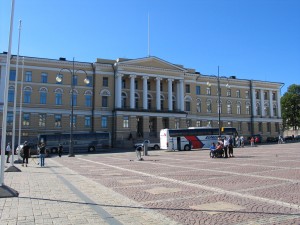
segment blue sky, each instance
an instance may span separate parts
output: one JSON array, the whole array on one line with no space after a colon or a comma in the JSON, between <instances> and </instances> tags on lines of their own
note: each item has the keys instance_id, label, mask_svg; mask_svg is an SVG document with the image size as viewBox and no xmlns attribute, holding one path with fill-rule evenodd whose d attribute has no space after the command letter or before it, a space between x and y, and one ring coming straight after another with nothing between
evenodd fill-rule
<instances>
[{"instance_id":1,"label":"blue sky","mask_svg":"<svg viewBox=\"0 0 300 225\"><path fill-rule=\"evenodd\" d=\"M216 75L218 66L220 66L220 76L236 76L237 78L279 82L285 83L282 93L293 83L299 84L300 58L300 0L133 0L26 0L15 0L14 27L12 49L12 54L17 54L19 20L22 20L20 55L57 59L64 56L71 61L74 56L77 61L95 62L97 58L116 59L121 57L130 58L140 58L148 56L148 13L150 16L150 55L158 57L171 63L180 64L187 68L193 68L200 73ZM11 4L11 0L0 0L0 51L8 51L8 46Z\"/></svg>"}]
</instances>

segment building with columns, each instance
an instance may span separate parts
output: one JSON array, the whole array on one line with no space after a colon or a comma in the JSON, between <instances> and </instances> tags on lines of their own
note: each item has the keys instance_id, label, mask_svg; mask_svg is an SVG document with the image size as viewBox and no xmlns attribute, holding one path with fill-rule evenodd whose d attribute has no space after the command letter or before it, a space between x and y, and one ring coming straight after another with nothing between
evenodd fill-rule
<instances>
[{"instance_id":1,"label":"building with columns","mask_svg":"<svg viewBox=\"0 0 300 225\"><path fill-rule=\"evenodd\" d=\"M281 90L283 83L253 80L238 79L234 76L226 77L220 77L201 74L194 69L185 68L184 66L171 63L156 57L148 57L137 59L130 59L120 58L116 60L98 59L94 62L85 62L69 61L63 58L57 60L32 57L20 57L19 63L16 120L18 125L20 110L20 88L22 83L22 108L21 112L22 140L34 140L41 133L68 133L70 129L71 92L73 87L73 113L74 132L84 132L107 131L111 133L113 147L132 146L133 142L148 139L152 141L159 141L159 131L164 128L181 128L207 126L218 127L219 117L222 126L231 126L236 127L240 135L247 137L258 133L264 138L271 136L276 136L280 133L282 124L280 104ZM8 99L7 134L12 135L12 127L15 78L16 74L16 55L11 58L11 66ZM2 53L0 57L0 86L3 91L6 66L6 54ZM0 110L2 111L4 94L0 92ZM63 82L57 82L56 78L59 74ZM84 83L85 78L89 80L89 84ZM218 93L218 83L220 87L220 93Z\"/></svg>"}]
</instances>

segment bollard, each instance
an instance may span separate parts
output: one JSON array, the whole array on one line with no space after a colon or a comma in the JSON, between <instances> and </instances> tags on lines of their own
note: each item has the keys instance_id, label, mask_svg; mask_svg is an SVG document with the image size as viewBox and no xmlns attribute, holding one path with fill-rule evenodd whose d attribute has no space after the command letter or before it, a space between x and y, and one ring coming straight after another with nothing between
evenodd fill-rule
<instances>
[{"instance_id":1,"label":"bollard","mask_svg":"<svg viewBox=\"0 0 300 225\"><path fill-rule=\"evenodd\" d=\"M144 144L143 148L144 146L144 156L147 156L148 154L148 141L144 141L143 146Z\"/></svg>"}]
</instances>

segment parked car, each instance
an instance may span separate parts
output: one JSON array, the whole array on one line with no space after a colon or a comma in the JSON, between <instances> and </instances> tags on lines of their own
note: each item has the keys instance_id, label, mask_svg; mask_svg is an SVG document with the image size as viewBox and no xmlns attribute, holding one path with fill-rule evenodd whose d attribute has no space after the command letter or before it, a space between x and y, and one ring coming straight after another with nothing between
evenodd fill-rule
<instances>
[{"instance_id":1,"label":"parked car","mask_svg":"<svg viewBox=\"0 0 300 225\"><path fill-rule=\"evenodd\" d=\"M291 136L285 136L284 139L284 141L292 141L293 139L293 137Z\"/></svg>"},{"instance_id":2,"label":"parked car","mask_svg":"<svg viewBox=\"0 0 300 225\"><path fill-rule=\"evenodd\" d=\"M296 135L294 138L295 140L299 141L300 139L300 135Z\"/></svg>"},{"instance_id":3,"label":"parked car","mask_svg":"<svg viewBox=\"0 0 300 225\"><path fill-rule=\"evenodd\" d=\"M278 137L267 137L266 142L270 143L277 142L278 142Z\"/></svg>"},{"instance_id":4,"label":"parked car","mask_svg":"<svg viewBox=\"0 0 300 225\"><path fill-rule=\"evenodd\" d=\"M136 147L140 146L144 147L144 143L146 142L148 144L148 148L152 148L156 150L160 149L160 143L152 143L148 140L144 140L146 141L142 142L134 144L134 148L138 148Z\"/></svg>"}]
</instances>

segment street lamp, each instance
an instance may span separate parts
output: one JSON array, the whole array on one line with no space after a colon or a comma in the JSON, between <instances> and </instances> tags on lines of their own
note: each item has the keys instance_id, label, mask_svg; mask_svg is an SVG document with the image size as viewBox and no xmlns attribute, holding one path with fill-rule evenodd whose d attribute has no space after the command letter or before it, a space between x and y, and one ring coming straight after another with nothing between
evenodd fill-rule
<instances>
[{"instance_id":1,"label":"street lamp","mask_svg":"<svg viewBox=\"0 0 300 225\"><path fill-rule=\"evenodd\" d=\"M209 75L212 77L216 78L217 80L217 85L218 101L218 124L219 136L221 136L221 101L220 103L221 97L221 91L220 82L220 78L227 78L227 82L226 87L229 88L230 88L230 86L228 82L228 78L224 76L219 77L219 65L218 67L218 74L217 76L213 75ZM211 84L208 80L207 85L207 86L211 87Z\"/></svg>"},{"instance_id":2,"label":"street lamp","mask_svg":"<svg viewBox=\"0 0 300 225\"><path fill-rule=\"evenodd\" d=\"M61 72L64 70L66 70L70 72L71 74L71 83L70 81L71 89L71 104L70 129L70 133L69 152L69 157L74 157L73 142L73 130L74 122L73 118L74 114L74 78L75 74L79 71L81 71L85 73L86 77L84 80L85 85L90 83L90 81L88 78L86 71L85 71L81 69L75 70L74 67L74 57L73 60L73 67L71 71L71 69L65 68L60 69L60 70L56 77L56 81L60 83L62 82L62 77Z\"/></svg>"}]
</instances>

